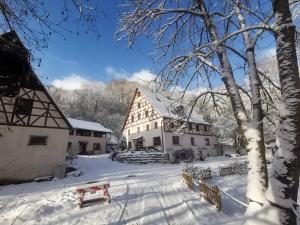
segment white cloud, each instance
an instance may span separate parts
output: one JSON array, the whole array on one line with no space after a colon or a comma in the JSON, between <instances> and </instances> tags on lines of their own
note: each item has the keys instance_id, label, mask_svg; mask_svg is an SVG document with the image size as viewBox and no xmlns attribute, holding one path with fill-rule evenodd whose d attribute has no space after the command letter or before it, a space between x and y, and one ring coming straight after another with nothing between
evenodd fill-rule
<instances>
[{"instance_id":1,"label":"white cloud","mask_svg":"<svg viewBox=\"0 0 300 225\"><path fill-rule=\"evenodd\" d=\"M146 83L154 81L156 77L157 76L148 70L143 69L138 72L133 73L131 76L127 77L127 80L140 83Z\"/></svg>"},{"instance_id":2,"label":"white cloud","mask_svg":"<svg viewBox=\"0 0 300 225\"><path fill-rule=\"evenodd\" d=\"M126 79L128 75L126 71L122 69L118 70L110 66L108 67L106 67L105 71L107 75L111 76L112 78L121 79Z\"/></svg>"},{"instance_id":3,"label":"white cloud","mask_svg":"<svg viewBox=\"0 0 300 225\"><path fill-rule=\"evenodd\" d=\"M62 88L68 90L80 89L83 88L84 85L87 85L91 83L95 83L96 82L87 79L80 75L73 73L60 79L56 79L51 82L52 85L58 88ZM96 83L102 83L97 81Z\"/></svg>"},{"instance_id":4,"label":"white cloud","mask_svg":"<svg viewBox=\"0 0 300 225\"><path fill-rule=\"evenodd\" d=\"M105 71L107 75L108 75L115 79L125 79L129 81L136 82L142 84L148 83L155 80L156 76L155 74L154 74L150 71L146 69L141 69L140 71L130 74L124 70L122 69L115 69L114 67L108 66L110 67L106 67Z\"/></svg>"}]
</instances>

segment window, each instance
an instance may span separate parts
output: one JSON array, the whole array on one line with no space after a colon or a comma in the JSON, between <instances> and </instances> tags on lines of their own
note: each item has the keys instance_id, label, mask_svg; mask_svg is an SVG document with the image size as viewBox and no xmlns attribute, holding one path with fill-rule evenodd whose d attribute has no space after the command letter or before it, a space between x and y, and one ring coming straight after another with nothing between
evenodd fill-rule
<instances>
[{"instance_id":1,"label":"window","mask_svg":"<svg viewBox=\"0 0 300 225\"><path fill-rule=\"evenodd\" d=\"M209 138L205 138L205 145L210 145L210 139Z\"/></svg>"},{"instance_id":2,"label":"window","mask_svg":"<svg viewBox=\"0 0 300 225\"><path fill-rule=\"evenodd\" d=\"M172 136L172 141L173 145L179 145L179 136Z\"/></svg>"},{"instance_id":3,"label":"window","mask_svg":"<svg viewBox=\"0 0 300 225\"><path fill-rule=\"evenodd\" d=\"M204 125L204 131L207 132L208 130L206 125Z\"/></svg>"},{"instance_id":4,"label":"window","mask_svg":"<svg viewBox=\"0 0 300 225\"><path fill-rule=\"evenodd\" d=\"M91 134L91 131L87 130L82 130L78 129L77 131L76 129L76 136L89 136L90 138Z\"/></svg>"},{"instance_id":5,"label":"window","mask_svg":"<svg viewBox=\"0 0 300 225\"><path fill-rule=\"evenodd\" d=\"M161 144L161 140L160 136L156 137L153 137L153 146L160 146Z\"/></svg>"},{"instance_id":6,"label":"window","mask_svg":"<svg viewBox=\"0 0 300 225\"><path fill-rule=\"evenodd\" d=\"M103 137L104 134L102 132L94 131L93 134L94 137Z\"/></svg>"},{"instance_id":7,"label":"window","mask_svg":"<svg viewBox=\"0 0 300 225\"><path fill-rule=\"evenodd\" d=\"M157 129L158 127L158 123L156 122L154 122L154 129Z\"/></svg>"},{"instance_id":8,"label":"window","mask_svg":"<svg viewBox=\"0 0 300 225\"><path fill-rule=\"evenodd\" d=\"M139 112L138 116L138 120L142 119L141 118L141 114Z\"/></svg>"},{"instance_id":9,"label":"window","mask_svg":"<svg viewBox=\"0 0 300 225\"><path fill-rule=\"evenodd\" d=\"M68 142L67 149L68 150L70 150L72 145L72 142Z\"/></svg>"},{"instance_id":10,"label":"window","mask_svg":"<svg viewBox=\"0 0 300 225\"><path fill-rule=\"evenodd\" d=\"M139 109L141 106L140 102L137 104Z\"/></svg>"},{"instance_id":11,"label":"window","mask_svg":"<svg viewBox=\"0 0 300 225\"><path fill-rule=\"evenodd\" d=\"M128 142L128 148L131 149L132 145L132 143L130 142Z\"/></svg>"},{"instance_id":12,"label":"window","mask_svg":"<svg viewBox=\"0 0 300 225\"><path fill-rule=\"evenodd\" d=\"M93 146L93 150L101 150L101 144L99 143L94 143Z\"/></svg>"},{"instance_id":13,"label":"window","mask_svg":"<svg viewBox=\"0 0 300 225\"><path fill-rule=\"evenodd\" d=\"M134 116L131 116L131 121L134 122Z\"/></svg>"},{"instance_id":14,"label":"window","mask_svg":"<svg viewBox=\"0 0 300 225\"><path fill-rule=\"evenodd\" d=\"M195 143L194 137L191 137L191 145L193 145L194 147Z\"/></svg>"},{"instance_id":15,"label":"window","mask_svg":"<svg viewBox=\"0 0 300 225\"><path fill-rule=\"evenodd\" d=\"M196 125L196 131L199 131L200 129L199 125L197 123Z\"/></svg>"},{"instance_id":16,"label":"window","mask_svg":"<svg viewBox=\"0 0 300 225\"><path fill-rule=\"evenodd\" d=\"M194 129L192 127L192 125L193 124L189 123L189 130L190 130Z\"/></svg>"},{"instance_id":17,"label":"window","mask_svg":"<svg viewBox=\"0 0 300 225\"><path fill-rule=\"evenodd\" d=\"M73 129L69 131L69 135L74 135L74 130Z\"/></svg>"},{"instance_id":18,"label":"window","mask_svg":"<svg viewBox=\"0 0 300 225\"><path fill-rule=\"evenodd\" d=\"M130 129L128 129L128 135L130 135Z\"/></svg>"},{"instance_id":19,"label":"window","mask_svg":"<svg viewBox=\"0 0 300 225\"><path fill-rule=\"evenodd\" d=\"M146 131L149 131L149 124L147 124L146 127Z\"/></svg>"},{"instance_id":20,"label":"window","mask_svg":"<svg viewBox=\"0 0 300 225\"><path fill-rule=\"evenodd\" d=\"M172 128L174 128L174 123L172 121L170 124L171 129Z\"/></svg>"},{"instance_id":21,"label":"window","mask_svg":"<svg viewBox=\"0 0 300 225\"><path fill-rule=\"evenodd\" d=\"M145 117L148 117L149 115L149 111L147 111L149 110L145 111Z\"/></svg>"},{"instance_id":22,"label":"window","mask_svg":"<svg viewBox=\"0 0 300 225\"><path fill-rule=\"evenodd\" d=\"M137 127L137 133L140 133L140 127Z\"/></svg>"},{"instance_id":23,"label":"window","mask_svg":"<svg viewBox=\"0 0 300 225\"><path fill-rule=\"evenodd\" d=\"M30 136L29 142L28 145L47 145L47 138L49 137L45 136Z\"/></svg>"},{"instance_id":24,"label":"window","mask_svg":"<svg viewBox=\"0 0 300 225\"><path fill-rule=\"evenodd\" d=\"M33 100L29 99L21 98L17 98L15 104L15 113L18 114L29 116L31 113L33 105Z\"/></svg>"}]
</instances>

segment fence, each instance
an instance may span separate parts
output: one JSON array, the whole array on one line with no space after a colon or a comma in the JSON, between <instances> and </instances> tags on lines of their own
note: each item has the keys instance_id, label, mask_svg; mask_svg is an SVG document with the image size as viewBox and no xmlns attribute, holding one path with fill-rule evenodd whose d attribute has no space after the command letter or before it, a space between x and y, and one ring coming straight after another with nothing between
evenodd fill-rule
<instances>
[{"instance_id":1,"label":"fence","mask_svg":"<svg viewBox=\"0 0 300 225\"><path fill-rule=\"evenodd\" d=\"M207 178L212 178L211 170L210 167L203 169L205 168L192 167L188 168L188 167L183 170L183 171L187 173L191 176L193 177L191 178L198 180L200 178L209 179Z\"/></svg>"},{"instance_id":2,"label":"fence","mask_svg":"<svg viewBox=\"0 0 300 225\"><path fill-rule=\"evenodd\" d=\"M220 192L218 186L215 186L211 187L205 182L203 178L200 178L199 180L200 192L201 196L208 201L213 204L219 209L217 210L221 210L222 205L221 204L221 197Z\"/></svg>"},{"instance_id":3,"label":"fence","mask_svg":"<svg viewBox=\"0 0 300 225\"><path fill-rule=\"evenodd\" d=\"M183 179L186 184L187 184L190 189L194 188L193 187L193 179L191 175L184 171L183 170L182 175Z\"/></svg>"},{"instance_id":4,"label":"fence","mask_svg":"<svg viewBox=\"0 0 300 225\"><path fill-rule=\"evenodd\" d=\"M224 176L234 174L242 174L247 173L247 163L245 162L236 162L226 166L219 166L219 172L220 176Z\"/></svg>"}]
</instances>

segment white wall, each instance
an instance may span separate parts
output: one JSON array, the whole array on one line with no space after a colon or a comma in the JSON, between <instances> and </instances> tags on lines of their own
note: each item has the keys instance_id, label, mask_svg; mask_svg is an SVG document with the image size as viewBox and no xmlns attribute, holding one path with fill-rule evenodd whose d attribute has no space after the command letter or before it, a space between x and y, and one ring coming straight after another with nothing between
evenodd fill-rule
<instances>
[{"instance_id":1,"label":"white wall","mask_svg":"<svg viewBox=\"0 0 300 225\"><path fill-rule=\"evenodd\" d=\"M0 125L0 183L4 181L16 181L29 180L34 178L43 176L54 175L54 172L58 165L64 165L67 148L67 143L69 130L44 128L20 127L9 127ZM32 145L28 145L30 137L30 135L48 136L47 145L36 146Z\"/></svg>"},{"instance_id":2,"label":"white wall","mask_svg":"<svg viewBox=\"0 0 300 225\"><path fill-rule=\"evenodd\" d=\"M126 128L123 130L123 134L126 138L127 142L131 141L132 143L132 148L133 150L135 146L134 145L132 139L138 137L143 136L144 140L143 144L144 144L145 147L152 146L153 146L153 137L157 137L160 136L161 138L161 143L162 141L162 137L161 124L162 118L159 118L152 121L148 121L141 124L135 125L128 128ZM154 123L157 122L158 127L155 129ZM146 130L146 125L148 124L149 126L149 131ZM140 128L140 132L138 134L137 130L138 126ZM130 130L130 134L128 134L128 130Z\"/></svg>"},{"instance_id":3,"label":"white wall","mask_svg":"<svg viewBox=\"0 0 300 225\"><path fill-rule=\"evenodd\" d=\"M76 129L74 132L74 135L69 135L68 142L72 142L71 149L72 153L77 154L79 153L79 142L87 142L87 152L92 152L93 150L93 144L95 143L99 143L101 147L101 150L99 151L94 151L94 154L102 154L106 153L106 146L107 138L103 137L96 137L76 136Z\"/></svg>"},{"instance_id":4,"label":"white wall","mask_svg":"<svg viewBox=\"0 0 300 225\"><path fill-rule=\"evenodd\" d=\"M209 156L215 156L216 154L215 150L214 149L214 145L218 143L217 137L215 136L189 135L191 134L179 134L168 132L164 132L164 146L165 152L169 153L169 157L171 161L174 161L173 154L175 151L187 149L185 150L193 150L195 157L196 161L197 160L201 159L200 158L199 150L200 152L201 150L203 159ZM172 136L179 136L179 145L174 145L172 141ZM210 141L210 145L206 145L205 142L205 138L209 138ZM194 137L194 141L195 145L191 145L191 137Z\"/></svg>"}]
</instances>

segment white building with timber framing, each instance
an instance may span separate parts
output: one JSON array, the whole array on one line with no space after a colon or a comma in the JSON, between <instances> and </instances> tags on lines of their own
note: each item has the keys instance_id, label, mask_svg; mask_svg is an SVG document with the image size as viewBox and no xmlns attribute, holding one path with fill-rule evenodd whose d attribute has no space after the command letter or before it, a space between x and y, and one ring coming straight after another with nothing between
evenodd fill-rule
<instances>
[{"instance_id":1,"label":"white building with timber framing","mask_svg":"<svg viewBox=\"0 0 300 225\"><path fill-rule=\"evenodd\" d=\"M13 183L31 180L37 177L48 176L53 176L59 167L64 165L66 156L69 131L72 127L45 87L40 81L34 72L30 64L30 55L28 51L24 46L15 32L11 31L0 36L0 184Z\"/></svg>"},{"instance_id":2,"label":"white building with timber framing","mask_svg":"<svg viewBox=\"0 0 300 225\"><path fill-rule=\"evenodd\" d=\"M183 111L183 106L179 106L175 107L173 100L162 95L151 91L145 88L137 88L129 108L127 116L123 126L123 136L125 136L128 144L128 148L138 150L148 147L152 147L163 150L164 152L169 154L169 158L171 162L175 162L181 160L193 159L197 160L207 158L205 157L219 155L215 145L218 144L218 140L216 136L212 134L212 126L204 120L202 116L194 112L191 114L187 124L183 116L178 116L179 113Z\"/></svg>"}]
</instances>

